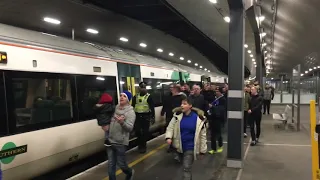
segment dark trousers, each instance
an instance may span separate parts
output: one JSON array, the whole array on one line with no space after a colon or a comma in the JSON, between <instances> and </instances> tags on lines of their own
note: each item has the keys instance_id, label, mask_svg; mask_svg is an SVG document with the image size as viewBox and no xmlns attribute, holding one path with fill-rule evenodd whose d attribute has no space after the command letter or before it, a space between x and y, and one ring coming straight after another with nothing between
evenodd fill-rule
<instances>
[{"instance_id":1,"label":"dark trousers","mask_svg":"<svg viewBox=\"0 0 320 180\"><path fill-rule=\"evenodd\" d=\"M266 109L269 115L270 114L270 110L271 100L265 100L263 101L264 115L266 113Z\"/></svg>"},{"instance_id":2,"label":"dark trousers","mask_svg":"<svg viewBox=\"0 0 320 180\"><path fill-rule=\"evenodd\" d=\"M211 136L211 149L215 151L217 150L217 147L216 142L218 141L219 148L223 146L223 140L221 130L222 132L222 125L224 121L223 120L212 117L210 117L209 121L209 125Z\"/></svg>"},{"instance_id":3,"label":"dark trousers","mask_svg":"<svg viewBox=\"0 0 320 180\"><path fill-rule=\"evenodd\" d=\"M150 118L149 114L136 114L135 129L135 133L137 137L138 145L138 149L141 150L146 150L146 143L149 136Z\"/></svg>"},{"instance_id":4,"label":"dark trousers","mask_svg":"<svg viewBox=\"0 0 320 180\"><path fill-rule=\"evenodd\" d=\"M248 115L248 111L244 111L243 121L244 119L243 127L244 133L246 133L247 125Z\"/></svg>"},{"instance_id":5,"label":"dark trousers","mask_svg":"<svg viewBox=\"0 0 320 180\"><path fill-rule=\"evenodd\" d=\"M255 140L260 137L261 129L261 120L262 116L261 112L256 112L258 113L253 113L249 115L249 119L250 129L252 141L256 141Z\"/></svg>"},{"instance_id":6,"label":"dark trousers","mask_svg":"<svg viewBox=\"0 0 320 180\"><path fill-rule=\"evenodd\" d=\"M192 165L194 161L194 152L193 150L190 150L186 151L182 154L180 154L182 158L183 168L183 178L181 179L186 180L192 180Z\"/></svg>"},{"instance_id":7,"label":"dark trousers","mask_svg":"<svg viewBox=\"0 0 320 180\"><path fill-rule=\"evenodd\" d=\"M126 161L126 156L125 154L126 150L126 146L122 145L111 144L113 145L107 148L108 160L108 168L109 180L116 180L116 167L117 163L119 167L129 178L132 174L132 169L128 167L128 165Z\"/></svg>"}]
</instances>

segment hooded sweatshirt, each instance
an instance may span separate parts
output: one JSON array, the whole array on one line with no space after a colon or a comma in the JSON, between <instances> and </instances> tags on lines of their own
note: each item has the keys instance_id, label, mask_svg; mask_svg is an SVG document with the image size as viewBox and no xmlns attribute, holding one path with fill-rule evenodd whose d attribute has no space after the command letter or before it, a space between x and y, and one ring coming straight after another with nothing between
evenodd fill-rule
<instances>
[{"instance_id":1,"label":"hooded sweatshirt","mask_svg":"<svg viewBox=\"0 0 320 180\"><path fill-rule=\"evenodd\" d=\"M114 115L113 115L110 126L109 133L109 140L111 143L112 144L129 145L129 139L130 133L132 130L134 126L135 118L136 120L136 115L133 108L130 104L127 105L122 107L119 105L116 106ZM125 118L124 122L121 124L114 118L117 116L124 116Z\"/></svg>"}]
</instances>

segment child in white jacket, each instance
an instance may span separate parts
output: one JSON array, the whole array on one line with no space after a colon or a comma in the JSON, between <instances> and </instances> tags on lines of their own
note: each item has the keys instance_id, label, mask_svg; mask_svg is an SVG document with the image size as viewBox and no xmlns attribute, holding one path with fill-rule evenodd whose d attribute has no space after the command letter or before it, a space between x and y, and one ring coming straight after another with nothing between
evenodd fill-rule
<instances>
[{"instance_id":1,"label":"child in white jacket","mask_svg":"<svg viewBox=\"0 0 320 180\"><path fill-rule=\"evenodd\" d=\"M166 140L168 144L173 146L181 156L183 161L183 180L191 180L192 178L191 170L194 159L200 154L200 156L204 155L207 151L207 143L205 121L205 117L203 116L204 112L202 110L192 107L192 99L183 99L182 102L181 107L174 109L174 113L173 117L168 126L166 132Z\"/></svg>"}]
</instances>

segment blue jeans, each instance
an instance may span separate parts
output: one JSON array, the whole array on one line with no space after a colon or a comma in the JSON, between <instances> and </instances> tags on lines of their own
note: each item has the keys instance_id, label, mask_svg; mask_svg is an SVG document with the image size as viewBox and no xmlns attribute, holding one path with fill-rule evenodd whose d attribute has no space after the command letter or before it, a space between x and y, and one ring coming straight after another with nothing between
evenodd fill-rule
<instances>
[{"instance_id":1,"label":"blue jeans","mask_svg":"<svg viewBox=\"0 0 320 180\"><path fill-rule=\"evenodd\" d=\"M124 145L120 145L112 144L112 146L107 148L108 160L108 166L109 180L116 180L116 165L117 163L119 167L129 178L132 174L132 169L128 167L126 160L125 151L126 153L126 146Z\"/></svg>"}]
</instances>

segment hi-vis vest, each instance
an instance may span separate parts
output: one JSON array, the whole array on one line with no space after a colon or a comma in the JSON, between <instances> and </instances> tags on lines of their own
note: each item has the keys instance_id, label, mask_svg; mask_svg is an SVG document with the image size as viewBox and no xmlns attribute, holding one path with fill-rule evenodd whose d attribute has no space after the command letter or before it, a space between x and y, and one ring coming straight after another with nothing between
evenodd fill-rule
<instances>
[{"instance_id":1,"label":"hi-vis vest","mask_svg":"<svg viewBox=\"0 0 320 180\"><path fill-rule=\"evenodd\" d=\"M140 96L140 94L137 94L136 98L135 111L135 112L140 113L146 113L150 112L150 110L148 102L147 103L148 97L151 95L148 93L143 96Z\"/></svg>"}]
</instances>

